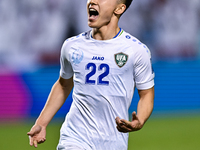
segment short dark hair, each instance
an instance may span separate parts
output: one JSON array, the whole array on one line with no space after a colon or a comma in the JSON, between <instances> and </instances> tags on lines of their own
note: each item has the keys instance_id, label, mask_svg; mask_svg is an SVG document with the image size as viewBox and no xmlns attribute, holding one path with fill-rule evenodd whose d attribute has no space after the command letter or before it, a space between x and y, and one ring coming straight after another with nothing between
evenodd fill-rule
<instances>
[{"instance_id":1,"label":"short dark hair","mask_svg":"<svg viewBox=\"0 0 200 150\"><path fill-rule=\"evenodd\" d=\"M126 5L126 10L124 12L128 9L131 4L133 0L118 0L119 3L122 3Z\"/></svg>"},{"instance_id":2,"label":"short dark hair","mask_svg":"<svg viewBox=\"0 0 200 150\"><path fill-rule=\"evenodd\" d=\"M125 1L126 9L127 10L131 4L133 0L123 0Z\"/></svg>"}]
</instances>

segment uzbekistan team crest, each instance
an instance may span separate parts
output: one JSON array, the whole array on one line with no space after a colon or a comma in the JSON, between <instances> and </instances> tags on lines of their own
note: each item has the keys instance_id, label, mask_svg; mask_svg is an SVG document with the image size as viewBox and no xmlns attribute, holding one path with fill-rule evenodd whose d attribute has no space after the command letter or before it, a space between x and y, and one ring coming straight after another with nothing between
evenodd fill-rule
<instances>
[{"instance_id":1,"label":"uzbekistan team crest","mask_svg":"<svg viewBox=\"0 0 200 150\"><path fill-rule=\"evenodd\" d=\"M128 55L125 54L121 52L122 53L118 53L114 55L116 64L119 66L117 67L121 67L120 68L124 66L128 60Z\"/></svg>"},{"instance_id":2,"label":"uzbekistan team crest","mask_svg":"<svg viewBox=\"0 0 200 150\"><path fill-rule=\"evenodd\" d=\"M78 64L83 60L84 54L82 50L78 49L74 49L74 51L72 55L72 61L74 64Z\"/></svg>"}]
</instances>

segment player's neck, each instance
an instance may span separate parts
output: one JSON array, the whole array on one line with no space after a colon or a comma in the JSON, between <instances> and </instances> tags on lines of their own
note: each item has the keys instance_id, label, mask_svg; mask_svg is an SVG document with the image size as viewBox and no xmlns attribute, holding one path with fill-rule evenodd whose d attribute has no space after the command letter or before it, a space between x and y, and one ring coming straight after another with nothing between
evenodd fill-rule
<instances>
[{"instance_id":1,"label":"player's neck","mask_svg":"<svg viewBox=\"0 0 200 150\"><path fill-rule=\"evenodd\" d=\"M113 37L115 37L118 33L120 30L120 29L117 24L115 25L108 24L110 25L102 26L103 27L96 29L98 28L93 28L92 31L92 37L97 40L106 40L113 39Z\"/></svg>"}]
</instances>

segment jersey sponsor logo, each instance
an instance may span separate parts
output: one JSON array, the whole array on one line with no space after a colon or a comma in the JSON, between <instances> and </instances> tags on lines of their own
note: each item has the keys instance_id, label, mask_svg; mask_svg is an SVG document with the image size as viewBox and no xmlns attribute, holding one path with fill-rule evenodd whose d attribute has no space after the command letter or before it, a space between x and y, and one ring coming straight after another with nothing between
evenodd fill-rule
<instances>
[{"instance_id":1,"label":"jersey sponsor logo","mask_svg":"<svg viewBox=\"0 0 200 150\"><path fill-rule=\"evenodd\" d=\"M79 64L83 59L84 55L83 51L79 50L80 49L75 49L72 55L72 62L75 64Z\"/></svg>"},{"instance_id":2,"label":"jersey sponsor logo","mask_svg":"<svg viewBox=\"0 0 200 150\"><path fill-rule=\"evenodd\" d=\"M94 56L93 56L92 60L99 60L103 61L104 59L104 57Z\"/></svg>"},{"instance_id":3,"label":"jersey sponsor logo","mask_svg":"<svg viewBox=\"0 0 200 150\"><path fill-rule=\"evenodd\" d=\"M120 68L124 66L128 60L128 55L125 54L121 52L122 53L118 53L114 55L116 64L119 66L117 67L121 67Z\"/></svg>"}]
</instances>

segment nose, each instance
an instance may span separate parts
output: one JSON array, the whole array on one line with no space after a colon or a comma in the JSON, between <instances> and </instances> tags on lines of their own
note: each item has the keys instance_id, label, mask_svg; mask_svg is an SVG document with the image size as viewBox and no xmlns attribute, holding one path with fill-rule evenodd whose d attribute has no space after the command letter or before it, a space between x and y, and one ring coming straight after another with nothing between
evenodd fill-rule
<instances>
[{"instance_id":1,"label":"nose","mask_svg":"<svg viewBox=\"0 0 200 150\"><path fill-rule=\"evenodd\" d=\"M97 4L96 0L88 0L88 2L86 2L90 5L94 5Z\"/></svg>"}]
</instances>

